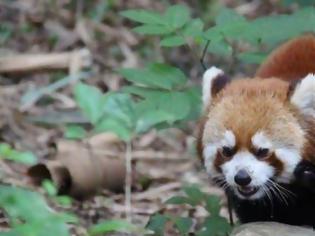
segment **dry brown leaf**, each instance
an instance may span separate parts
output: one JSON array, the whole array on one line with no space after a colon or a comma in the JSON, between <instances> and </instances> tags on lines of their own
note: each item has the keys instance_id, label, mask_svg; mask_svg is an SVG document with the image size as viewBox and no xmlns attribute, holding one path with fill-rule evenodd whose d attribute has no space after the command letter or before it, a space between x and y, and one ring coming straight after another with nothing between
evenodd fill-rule
<instances>
[{"instance_id":1,"label":"dry brown leaf","mask_svg":"<svg viewBox=\"0 0 315 236\"><path fill-rule=\"evenodd\" d=\"M28 171L28 174L36 184L47 178L51 179L55 183L60 194L68 194L78 199L82 199L97 193L100 189L105 188L114 191L122 191L124 186L125 176L126 172L125 171L124 161L118 158L114 158L95 154L92 149L86 148L84 144L80 142L66 140L62 140L57 143L57 153L56 160L38 164L31 167Z\"/></svg>"}]
</instances>

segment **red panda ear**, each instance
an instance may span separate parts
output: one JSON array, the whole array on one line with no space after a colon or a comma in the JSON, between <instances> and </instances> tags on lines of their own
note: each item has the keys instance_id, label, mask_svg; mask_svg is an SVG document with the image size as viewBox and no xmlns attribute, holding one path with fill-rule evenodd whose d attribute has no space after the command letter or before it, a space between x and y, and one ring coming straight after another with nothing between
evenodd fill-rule
<instances>
[{"instance_id":1,"label":"red panda ear","mask_svg":"<svg viewBox=\"0 0 315 236\"><path fill-rule=\"evenodd\" d=\"M302 113L306 115L310 115L314 117L315 119L315 75L313 74L308 74L304 79L303 78L299 84L297 84L291 93L290 102L301 110Z\"/></svg>"},{"instance_id":2,"label":"red panda ear","mask_svg":"<svg viewBox=\"0 0 315 236\"><path fill-rule=\"evenodd\" d=\"M204 110L210 104L212 99L230 82L230 78L226 76L222 70L215 67L211 67L210 69L206 70L203 76L202 95L203 104Z\"/></svg>"}]
</instances>

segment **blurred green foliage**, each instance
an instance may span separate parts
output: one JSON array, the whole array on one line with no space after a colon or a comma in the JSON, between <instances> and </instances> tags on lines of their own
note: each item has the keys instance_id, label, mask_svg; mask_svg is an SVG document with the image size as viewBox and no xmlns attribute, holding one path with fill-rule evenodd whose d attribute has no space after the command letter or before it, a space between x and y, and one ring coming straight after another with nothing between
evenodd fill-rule
<instances>
[{"instance_id":1,"label":"blurred green foliage","mask_svg":"<svg viewBox=\"0 0 315 236\"><path fill-rule=\"evenodd\" d=\"M164 234L166 224L170 222L180 235L188 235L192 232L195 232L197 236L226 236L230 232L232 228L225 217L220 216L221 205L219 197L213 195L209 195L201 191L199 187L194 185L183 187L184 195L182 196L175 196L166 201L165 204L181 205L184 204L188 205L191 207L202 206L209 214L202 223L197 226L197 228L192 231L192 227L195 219L191 216L176 216L165 213L163 214L156 214L151 217L149 222L147 228L151 230L158 236L163 236Z\"/></svg>"},{"instance_id":2,"label":"blurred green foliage","mask_svg":"<svg viewBox=\"0 0 315 236\"><path fill-rule=\"evenodd\" d=\"M42 196L38 193L29 190L11 186L0 185L0 206L5 212L9 219L10 225L13 228L7 232L0 233L0 235L11 236L21 236L19 235L28 236L43 236L41 235L54 236L56 235L65 236L69 235L67 222L76 222L76 218L70 215L54 212L47 204Z\"/></svg>"}]
</instances>

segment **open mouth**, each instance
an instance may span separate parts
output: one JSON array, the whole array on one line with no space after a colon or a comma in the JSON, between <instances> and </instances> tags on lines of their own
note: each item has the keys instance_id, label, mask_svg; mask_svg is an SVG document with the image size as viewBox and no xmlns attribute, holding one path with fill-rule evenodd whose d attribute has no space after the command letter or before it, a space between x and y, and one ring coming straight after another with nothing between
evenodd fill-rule
<instances>
[{"instance_id":1,"label":"open mouth","mask_svg":"<svg viewBox=\"0 0 315 236\"><path fill-rule=\"evenodd\" d=\"M238 186L237 189L239 193L245 197L249 197L255 194L259 189L259 187L251 186L246 186L244 187Z\"/></svg>"}]
</instances>

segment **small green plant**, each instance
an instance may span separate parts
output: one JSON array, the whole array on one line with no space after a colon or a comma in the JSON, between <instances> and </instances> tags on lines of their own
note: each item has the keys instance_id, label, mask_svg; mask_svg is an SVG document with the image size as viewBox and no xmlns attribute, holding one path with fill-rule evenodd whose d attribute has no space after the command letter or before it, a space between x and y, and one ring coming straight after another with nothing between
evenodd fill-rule
<instances>
[{"instance_id":1,"label":"small green plant","mask_svg":"<svg viewBox=\"0 0 315 236\"><path fill-rule=\"evenodd\" d=\"M8 217L11 228L8 232L2 232L1 235L23 235L27 236L42 235L52 236L57 235L64 236L68 236L69 234L67 223L76 222L76 219L72 216L65 214L54 212L47 204L42 196L38 193L29 190L11 186L0 185L0 205Z\"/></svg>"},{"instance_id":2,"label":"small green plant","mask_svg":"<svg viewBox=\"0 0 315 236\"><path fill-rule=\"evenodd\" d=\"M142 10L128 10L120 13L125 17L142 24L133 29L135 32L147 35L159 35L162 37L160 45L166 47L170 47L179 46L187 44L191 40L202 40L200 38L204 24L200 18L191 19L189 9L184 5L175 5L170 7L162 14L157 13L152 11Z\"/></svg>"},{"instance_id":3,"label":"small green plant","mask_svg":"<svg viewBox=\"0 0 315 236\"><path fill-rule=\"evenodd\" d=\"M146 232L146 230L140 227L134 225L124 220L109 220L97 224L90 227L89 231L88 231L90 236L103 235L114 232L131 233L137 235L144 235Z\"/></svg>"},{"instance_id":4,"label":"small green plant","mask_svg":"<svg viewBox=\"0 0 315 236\"><path fill-rule=\"evenodd\" d=\"M11 229L6 232L1 232L0 235L8 236L19 235L31 236L36 235L52 235L68 236L69 234L67 223L75 222L76 218L67 214L54 212L48 205L42 196L38 193L23 188L5 185L1 184L0 187L0 206L8 218ZM33 164L37 162L36 156L30 152L21 152L14 149L9 145L5 143L0 143L0 158L25 164ZM47 182L45 184L45 188L49 194L54 195L56 194L54 187Z\"/></svg>"},{"instance_id":5,"label":"small green plant","mask_svg":"<svg viewBox=\"0 0 315 236\"><path fill-rule=\"evenodd\" d=\"M21 152L14 149L8 144L6 143L0 143L0 159L2 158L13 161L18 162L25 164L34 164L37 162L37 158L36 157L33 153L29 152Z\"/></svg>"},{"instance_id":6,"label":"small green plant","mask_svg":"<svg viewBox=\"0 0 315 236\"><path fill-rule=\"evenodd\" d=\"M103 95L100 90L95 87L81 83L77 84L74 90L75 99L84 114L93 126L91 133L95 133L107 131L111 131L117 134L123 140L128 141L134 136L146 132L154 127L159 128L174 126L180 122L198 118L199 112L199 97L200 93L198 88L187 84L187 78L183 72L177 68L165 64L157 63L149 65L146 69L122 69L118 72L133 84L126 86L119 92L111 92ZM79 126L69 126L65 133L66 137L71 138L82 138L87 135L86 130Z\"/></svg>"},{"instance_id":7,"label":"small green plant","mask_svg":"<svg viewBox=\"0 0 315 236\"><path fill-rule=\"evenodd\" d=\"M256 64L261 62L266 54L262 52L262 44L269 50L282 41L306 32L314 32L315 13L315 9L312 7L303 8L290 15L279 15L262 17L251 21L240 15L231 9L222 8L215 20L215 25L204 31L204 24L199 18L191 19L189 9L181 5L177 5L168 8L164 13L158 13L141 9L129 10L122 12L123 16L131 20L141 24L141 25L134 28L135 32L146 35L153 35L161 37L161 46L173 47L187 45L194 49L190 53L195 54L194 50L198 50L199 45L203 46L207 40L210 42L208 50L215 55L227 57L234 55L243 62ZM235 42L248 43L247 51L237 51L237 47L233 46ZM196 59L195 63L199 63Z\"/></svg>"},{"instance_id":8,"label":"small green plant","mask_svg":"<svg viewBox=\"0 0 315 236\"><path fill-rule=\"evenodd\" d=\"M182 196L175 196L166 201L165 205L166 204L180 205L185 204L190 206L194 208L198 205L203 207L209 214L202 222L193 227L194 223L194 219L191 215L183 217L184 216L176 216L168 214L156 214L151 217L149 222L147 228L153 231L157 236L163 236L165 231L165 225L169 222L173 225L176 230L183 236L187 235L191 232L196 232L195 235L200 236L226 236L231 230L232 228L225 217L220 216L221 205L219 196L211 195L206 194L200 190L197 186L187 186L183 188L185 194Z\"/></svg>"}]
</instances>

